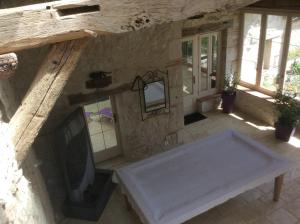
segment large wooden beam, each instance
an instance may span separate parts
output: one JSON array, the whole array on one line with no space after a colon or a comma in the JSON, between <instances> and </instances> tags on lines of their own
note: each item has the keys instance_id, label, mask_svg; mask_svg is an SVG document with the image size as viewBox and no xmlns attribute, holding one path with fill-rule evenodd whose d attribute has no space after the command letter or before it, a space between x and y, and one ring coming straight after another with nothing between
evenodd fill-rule
<instances>
[{"instance_id":1,"label":"large wooden beam","mask_svg":"<svg viewBox=\"0 0 300 224\"><path fill-rule=\"evenodd\" d=\"M120 86L116 87L112 89L102 90L98 90L94 92L90 93L84 94L81 93L68 96L68 98L70 105L83 104L96 102L98 100L102 97L105 97L121 93L125 91L127 91L131 90L132 86L132 83L128 83Z\"/></svg>"},{"instance_id":2,"label":"large wooden beam","mask_svg":"<svg viewBox=\"0 0 300 224\"><path fill-rule=\"evenodd\" d=\"M38 46L45 44L80 38L86 36L90 35L92 31L103 33L117 33L136 30L167 22L182 20L194 16L217 11L231 11L255 2L258 0L208 0L206 1L196 0L101 0L65 0L8 9L4 9L0 10L0 54L10 52L14 52L23 49Z\"/></svg>"},{"instance_id":3,"label":"large wooden beam","mask_svg":"<svg viewBox=\"0 0 300 224\"><path fill-rule=\"evenodd\" d=\"M75 67L80 56L85 46L87 39L81 39L79 40L75 40L53 45L51 50L39 70L26 95L23 100L21 105L9 123L9 129L13 144L14 144L16 152L17 161L21 164L27 154L28 150L48 116L51 110L62 91L66 83Z\"/></svg>"}]
</instances>

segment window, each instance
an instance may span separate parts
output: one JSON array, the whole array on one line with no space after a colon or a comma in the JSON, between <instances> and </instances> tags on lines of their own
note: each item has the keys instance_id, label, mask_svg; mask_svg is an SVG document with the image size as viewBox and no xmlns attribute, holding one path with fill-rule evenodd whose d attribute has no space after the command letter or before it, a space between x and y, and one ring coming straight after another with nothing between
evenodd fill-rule
<instances>
[{"instance_id":1,"label":"window","mask_svg":"<svg viewBox=\"0 0 300 224\"><path fill-rule=\"evenodd\" d=\"M282 14L278 15L274 14L244 13L243 17L242 44L243 44L240 64L241 84L269 94L273 94L277 88L293 90L300 95L300 17L296 17Z\"/></svg>"},{"instance_id":2,"label":"window","mask_svg":"<svg viewBox=\"0 0 300 224\"><path fill-rule=\"evenodd\" d=\"M259 44L260 36L261 24L261 20L262 16L258 14L250 14L246 13L245 16L244 23L243 42L243 51L241 69L241 80L251 84L255 84L256 82L256 76L258 57Z\"/></svg>"},{"instance_id":3,"label":"window","mask_svg":"<svg viewBox=\"0 0 300 224\"><path fill-rule=\"evenodd\" d=\"M207 81L208 77L208 59L209 41L209 36L204 36L206 37L200 38L200 45L200 62L201 80L201 91L204 91L208 89L208 85Z\"/></svg>"},{"instance_id":4,"label":"window","mask_svg":"<svg viewBox=\"0 0 300 224\"><path fill-rule=\"evenodd\" d=\"M286 90L291 90L297 93L299 98L300 94L300 17L296 17L292 19L291 37L290 38L288 56L287 60L285 73L284 88Z\"/></svg>"},{"instance_id":5,"label":"window","mask_svg":"<svg viewBox=\"0 0 300 224\"><path fill-rule=\"evenodd\" d=\"M84 106L84 109L89 130L92 146L94 152L98 152L117 146L117 142L116 135L114 118L113 116L111 102L109 98L102 101Z\"/></svg>"},{"instance_id":6,"label":"window","mask_svg":"<svg viewBox=\"0 0 300 224\"><path fill-rule=\"evenodd\" d=\"M212 60L212 66L211 70L212 70L210 75L211 79L210 81L211 83L211 88L216 88L216 82L218 66L218 49L218 35L214 34L213 36L212 34L212 56L211 54Z\"/></svg>"},{"instance_id":7,"label":"window","mask_svg":"<svg viewBox=\"0 0 300 224\"><path fill-rule=\"evenodd\" d=\"M183 63L182 67L183 81L183 92L184 96L187 95L189 95L193 93L193 41L191 40L187 40L189 41L184 41L182 44L182 51Z\"/></svg>"},{"instance_id":8,"label":"window","mask_svg":"<svg viewBox=\"0 0 300 224\"><path fill-rule=\"evenodd\" d=\"M266 36L264 41L263 64L262 68L261 81L260 85L261 87L271 91L276 91L279 75L280 71L279 72L280 67L282 51L283 47L285 27L286 25L286 17L282 16L278 16L268 15L267 18Z\"/></svg>"}]
</instances>

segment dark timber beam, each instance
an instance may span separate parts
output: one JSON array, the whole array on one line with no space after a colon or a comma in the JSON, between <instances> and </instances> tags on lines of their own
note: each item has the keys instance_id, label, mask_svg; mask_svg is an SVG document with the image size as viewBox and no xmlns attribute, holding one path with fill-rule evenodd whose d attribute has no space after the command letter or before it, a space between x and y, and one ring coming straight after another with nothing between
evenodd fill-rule
<instances>
[{"instance_id":1,"label":"dark timber beam","mask_svg":"<svg viewBox=\"0 0 300 224\"><path fill-rule=\"evenodd\" d=\"M112 89L106 90L98 90L92 93L85 94L79 93L81 94L76 94L68 96L69 101L70 105L82 104L91 103L96 101L100 99L99 98L108 96L120 93L131 90L132 84L123 84L123 85L116 87Z\"/></svg>"},{"instance_id":2,"label":"dark timber beam","mask_svg":"<svg viewBox=\"0 0 300 224\"><path fill-rule=\"evenodd\" d=\"M78 40L68 41L53 45L51 50L42 64L36 76L23 100L21 105L9 123L9 131L15 148L17 161L20 165L26 157L29 149L39 132L39 131L46 120L56 101L61 94L63 89L76 65L85 46L87 41L86 39L80 39Z\"/></svg>"}]
</instances>

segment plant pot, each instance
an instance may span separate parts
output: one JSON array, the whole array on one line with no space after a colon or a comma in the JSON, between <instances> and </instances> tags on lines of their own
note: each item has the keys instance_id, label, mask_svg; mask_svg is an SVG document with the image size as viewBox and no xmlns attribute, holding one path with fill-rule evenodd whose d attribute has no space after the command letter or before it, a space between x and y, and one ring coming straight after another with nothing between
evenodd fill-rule
<instances>
[{"instance_id":1,"label":"plant pot","mask_svg":"<svg viewBox=\"0 0 300 224\"><path fill-rule=\"evenodd\" d=\"M280 124L277 121L275 124L275 136L276 138L284 141L287 142L291 139L289 138L294 135L296 128L294 127L284 125Z\"/></svg>"},{"instance_id":2,"label":"plant pot","mask_svg":"<svg viewBox=\"0 0 300 224\"><path fill-rule=\"evenodd\" d=\"M234 103L236 96L236 92L233 92L223 91L221 96L222 100L222 107L223 113L227 113L228 114L232 112L233 111Z\"/></svg>"}]
</instances>

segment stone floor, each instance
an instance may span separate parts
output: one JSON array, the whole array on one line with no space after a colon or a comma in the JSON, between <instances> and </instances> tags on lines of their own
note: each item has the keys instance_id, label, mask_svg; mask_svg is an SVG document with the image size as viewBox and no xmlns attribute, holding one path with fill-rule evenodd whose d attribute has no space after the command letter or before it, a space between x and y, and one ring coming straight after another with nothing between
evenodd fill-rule
<instances>
[{"instance_id":1,"label":"stone floor","mask_svg":"<svg viewBox=\"0 0 300 224\"><path fill-rule=\"evenodd\" d=\"M244 193L227 202L212 209L207 212L196 217L185 224L300 224L300 137L293 137L289 143L284 143L274 139L274 128L250 118L242 114L236 114L226 115L217 111L206 114L208 118L199 122L186 126L180 134L181 141L186 143L212 134L229 128L237 130L261 142L275 151L287 157L295 163L295 168L285 176L285 182L280 201L276 203L272 201L273 191L273 182L267 183L259 187ZM140 224L138 217L133 213L127 211L119 189L117 189L112 196L101 218L98 222L89 222L66 219L61 223L65 224ZM99 165L112 168L123 166L124 161L121 157L104 164Z\"/></svg>"}]
</instances>

